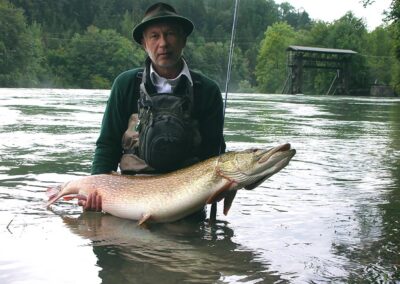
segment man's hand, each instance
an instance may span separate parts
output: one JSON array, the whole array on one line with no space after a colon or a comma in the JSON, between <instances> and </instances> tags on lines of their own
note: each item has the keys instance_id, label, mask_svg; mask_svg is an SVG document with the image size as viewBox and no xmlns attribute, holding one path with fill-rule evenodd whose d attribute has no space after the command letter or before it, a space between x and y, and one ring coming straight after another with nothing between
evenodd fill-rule
<instances>
[{"instance_id":1,"label":"man's hand","mask_svg":"<svg viewBox=\"0 0 400 284\"><path fill-rule=\"evenodd\" d=\"M102 202L101 195L98 194L97 191L93 191L95 192L89 194L86 198L86 196L79 196L78 199L78 205L83 206L83 210L88 211L95 211L99 212L102 211Z\"/></svg>"}]
</instances>

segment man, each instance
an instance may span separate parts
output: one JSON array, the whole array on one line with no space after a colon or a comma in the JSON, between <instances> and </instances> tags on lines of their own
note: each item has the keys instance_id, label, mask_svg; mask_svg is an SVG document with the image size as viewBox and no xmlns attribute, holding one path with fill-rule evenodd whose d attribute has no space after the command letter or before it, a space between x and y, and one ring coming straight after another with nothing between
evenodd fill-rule
<instances>
[{"instance_id":1,"label":"man","mask_svg":"<svg viewBox=\"0 0 400 284\"><path fill-rule=\"evenodd\" d=\"M128 70L119 75L114 82L104 115L92 166L92 174L110 173L117 170L119 166L123 174L149 173L159 173L171 171L217 155L225 151L225 143L223 137L223 106L221 93L216 83L205 76L190 70L182 55L186 40L195 27L190 20L177 14L172 6L159 2L148 8L142 21L133 30L133 39L144 48L148 56L144 68ZM93 195L79 202L86 209L101 210L101 196Z\"/></svg>"}]
</instances>

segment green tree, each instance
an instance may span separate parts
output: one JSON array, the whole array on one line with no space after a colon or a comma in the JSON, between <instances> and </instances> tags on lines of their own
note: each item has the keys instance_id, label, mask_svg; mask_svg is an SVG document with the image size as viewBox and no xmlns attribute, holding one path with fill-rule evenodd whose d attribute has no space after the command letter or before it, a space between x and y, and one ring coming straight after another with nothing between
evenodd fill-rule
<instances>
[{"instance_id":1,"label":"green tree","mask_svg":"<svg viewBox=\"0 0 400 284\"><path fill-rule=\"evenodd\" d=\"M56 1L50 0L9 0L16 6L24 9L28 24L38 23L42 28L43 41L46 45L47 59L54 77L52 81L58 86L63 86L64 84L78 86L79 81L73 80L74 76L69 74L71 61L69 44L76 34L85 35L87 28L91 25L95 26L102 30L113 29L131 41L131 28L140 21L146 8L155 2L151 0L142 0L138 1L124 0L60 0ZM272 0L253 0L240 3L235 45L235 66L245 66L244 70L233 70L232 75L245 74L243 78L235 78L235 82L244 81L243 86L252 85L256 83L254 71L257 52L256 48L263 37L263 33L268 26L280 19L279 6ZM229 42L232 26L232 22L234 7L234 2L230 0L206 0L202 1L186 0L164 0L176 8L179 13L193 20L196 30L188 40L197 42L197 38L202 39L218 52L221 51L220 42L225 48ZM228 56L226 52L213 62L201 65L203 73L213 77L217 68L214 63L223 61ZM217 73L217 80L222 83L225 72ZM300 22L295 18L302 15L294 14L289 16L296 22ZM210 62L207 58L199 62ZM203 54L195 57L202 58Z\"/></svg>"},{"instance_id":2,"label":"green tree","mask_svg":"<svg viewBox=\"0 0 400 284\"><path fill-rule=\"evenodd\" d=\"M17 86L37 85L37 72L39 71L41 64L40 62L43 58L41 51L41 43L37 27L31 29L27 26L25 18L21 9L17 9L7 1L0 0L0 86L4 87Z\"/></svg>"},{"instance_id":3,"label":"green tree","mask_svg":"<svg viewBox=\"0 0 400 284\"><path fill-rule=\"evenodd\" d=\"M356 92L364 94L368 92L369 80L369 71L365 57L363 56L363 52L367 43L367 32L366 25L362 19L355 17L353 13L349 12L331 25L328 38L328 44L334 48L349 49L356 51L358 55L352 57L351 63L349 67L350 72L350 81L349 88L355 90L360 90Z\"/></svg>"},{"instance_id":4,"label":"green tree","mask_svg":"<svg viewBox=\"0 0 400 284\"><path fill-rule=\"evenodd\" d=\"M47 86L46 83L51 82L51 75L49 71L45 47L42 40L43 36L42 26L35 22L28 28L31 38L31 53L32 57L26 67L26 75L24 77L29 79L24 82L22 80L22 85L26 87L29 86ZM28 73L31 76L26 76Z\"/></svg>"},{"instance_id":5,"label":"green tree","mask_svg":"<svg viewBox=\"0 0 400 284\"><path fill-rule=\"evenodd\" d=\"M366 89L368 87L369 75L368 68L364 51L367 45L367 32L365 24L362 19L357 18L350 12L332 23L319 22L315 22L312 26L309 31L305 31L297 37L299 45L314 46L319 47L343 49L349 49L360 53L356 56L352 56L349 68L350 79L349 88L356 90ZM318 69L307 70L304 76L305 83L303 87L304 92L317 94L326 93L327 89L336 73L336 69L329 72L322 72Z\"/></svg>"},{"instance_id":6,"label":"green tree","mask_svg":"<svg viewBox=\"0 0 400 284\"><path fill-rule=\"evenodd\" d=\"M279 5L280 19L280 21L286 22L290 25L295 28L304 28L308 27L311 23L311 19L310 19L308 14L306 11L296 10L291 4L287 2L284 2Z\"/></svg>"},{"instance_id":7,"label":"green tree","mask_svg":"<svg viewBox=\"0 0 400 284\"><path fill-rule=\"evenodd\" d=\"M397 61L393 68L393 74L394 74L393 78L392 83L394 86L397 93L400 94L400 66L399 68L400 60L400 0L392 0L391 6L389 14L388 19L392 21L390 28L392 32L394 50Z\"/></svg>"},{"instance_id":8,"label":"green tree","mask_svg":"<svg viewBox=\"0 0 400 284\"><path fill-rule=\"evenodd\" d=\"M2 82L7 82L7 86L35 86L48 82L60 87L96 87L109 85L112 79L125 67L143 65L135 59L136 55L144 56L139 47L131 45L131 28L140 21L146 8L155 2L151 0L57 0L0 0L1 5L0 32L0 75ZM400 88L399 69L394 61L386 62L378 45L373 51L369 46L379 42L387 49L387 42L400 61L400 0L393 0L388 16L388 27L384 27L382 31L374 31L370 34L366 31L364 22L350 13L333 23L315 22L311 21L306 11L299 11L287 3L276 4L274 0L240 1L236 35L234 60L230 90L238 89L247 90L260 83L260 90L268 88L269 92L280 91L285 79L285 52L287 45L277 45L270 58L260 56L262 47L261 42L265 37L265 31L275 23L286 22L297 35L284 37L292 44L352 49L363 55L354 58L351 71L353 88L359 88L376 79L382 82L391 81ZM226 70L234 7L234 1L228 0L164 0L176 8L178 12L193 20L196 27L195 32L191 35L185 54L191 65L219 82L222 88L225 84ZM304 76L306 80L304 89L319 93L326 91L326 86L333 76L319 70L308 70ZM91 51L85 49L93 42L103 43L100 38L107 38L106 31L114 30L115 39L108 40L118 45L114 49L105 43L105 49L93 44ZM124 57L120 62L115 56L110 56L113 50L128 50L130 61ZM89 33L87 28L92 25L98 27L98 31ZM367 6L375 0L360 0ZM121 37L125 37L124 47L119 44ZM10 30L14 31L12 37L5 37ZM388 31L392 40L387 41ZM94 60L96 52L99 58ZM84 66L81 71L77 66ZM282 58L275 57L278 53ZM367 73L369 67L371 76Z\"/></svg>"},{"instance_id":9,"label":"green tree","mask_svg":"<svg viewBox=\"0 0 400 284\"><path fill-rule=\"evenodd\" d=\"M347 12L344 16L337 20L330 26L330 30L327 39L329 44L334 48L351 49L355 50L359 52L363 50L366 42L367 29L363 19L358 18L351 12Z\"/></svg>"},{"instance_id":10,"label":"green tree","mask_svg":"<svg viewBox=\"0 0 400 284\"><path fill-rule=\"evenodd\" d=\"M130 13L127 9L124 14L120 23L120 28L122 36L124 36L130 39L132 36L132 29L133 31L132 25L133 21L134 21L132 13Z\"/></svg>"},{"instance_id":11,"label":"green tree","mask_svg":"<svg viewBox=\"0 0 400 284\"><path fill-rule=\"evenodd\" d=\"M371 83L390 84L392 80L392 73L393 65L397 63L394 55L393 54L393 43L389 29L383 27L379 27L367 35L367 44L365 49L363 53L365 54L370 71Z\"/></svg>"},{"instance_id":12,"label":"green tree","mask_svg":"<svg viewBox=\"0 0 400 284\"><path fill-rule=\"evenodd\" d=\"M185 50L185 56L188 60L191 67L205 74L217 82L222 90L226 84L226 76L228 64L229 47L229 43L215 42L207 42L200 44L198 40L197 43L189 42ZM234 51L229 88L230 91L238 91L240 81L245 80L250 77L250 73L247 60L246 61L240 48L236 47Z\"/></svg>"},{"instance_id":13,"label":"green tree","mask_svg":"<svg viewBox=\"0 0 400 284\"><path fill-rule=\"evenodd\" d=\"M286 48L295 42L295 36L296 38L295 30L285 22L279 22L281 23L276 23L267 29L265 33L265 37L262 41L258 56L258 61L255 72L258 84L258 91L265 93L280 93L284 83L286 75Z\"/></svg>"},{"instance_id":14,"label":"green tree","mask_svg":"<svg viewBox=\"0 0 400 284\"><path fill-rule=\"evenodd\" d=\"M144 60L144 52L138 47L133 45L130 41L123 37L113 30L101 30L91 25L83 35L77 34L73 37L71 42L65 53L65 74L58 74L66 76L68 85L73 86L87 88L109 88L113 79L121 72L131 68L137 67L142 65Z\"/></svg>"},{"instance_id":15,"label":"green tree","mask_svg":"<svg viewBox=\"0 0 400 284\"><path fill-rule=\"evenodd\" d=\"M301 45L310 46L325 47L329 47L331 43L329 42L328 41L328 36L330 32L330 26L328 23L321 21L318 21L314 22L309 30L304 32L299 38L300 42Z\"/></svg>"},{"instance_id":16,"label":"green tree","mask_svg":"<svg viewBox=\"0 0 400 284\"><path fill-rule=\"evenodd\" d=\"M393 0L391 5L391 9L389 15L389 20L390 18L393 22L393 27L395 34L396 46L396 55L399 60L400 60L400 0Z\"/></svg>"}]
</instances>

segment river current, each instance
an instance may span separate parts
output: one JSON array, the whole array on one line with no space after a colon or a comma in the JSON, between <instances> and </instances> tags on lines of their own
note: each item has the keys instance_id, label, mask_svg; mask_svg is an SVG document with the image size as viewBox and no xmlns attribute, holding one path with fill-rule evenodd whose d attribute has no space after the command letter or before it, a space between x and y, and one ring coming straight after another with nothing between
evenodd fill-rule
<instances>
[{"instance_id":1,"label":"river current","mask_svg":"<svg viewBox=\"0 0 400 284\"><path fill-rule=\"evenodd\" d=\"M224 132L228 150L240 150L252 147L274 146L288 142L297 150L297 154L286 168L251 191L239 191L228 215L224 216L219 205L216 225L183 222L152 226L148 229L139 228L134 221L121 219L101 213L83 213L74 201L60 201L49 210L45 207L47 187L81 176L89 174L94 149L109 91L105 90L17 89L0 89L0 283L276 283L400 283L400 98L386 98L253 94L229 94Z\"/></svg>"}]
</instances>

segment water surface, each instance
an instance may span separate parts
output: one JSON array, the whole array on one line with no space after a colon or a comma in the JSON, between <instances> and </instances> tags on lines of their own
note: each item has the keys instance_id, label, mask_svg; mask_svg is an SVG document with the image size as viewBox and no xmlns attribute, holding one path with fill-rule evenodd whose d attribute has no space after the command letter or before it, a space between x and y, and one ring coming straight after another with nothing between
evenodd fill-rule
<instances>
[{"instance_id":1,"label":"water surface","mask_svg":"<svg viewBox=\"0 0 400 284\"><path fill-rule=\"evenodd\" d=\"M226 117L225 136L229 150L239 150L251 147L276 145L288 142L298 151L289 166L254 190L239 192L227 217L219 211L217 225L182 223L154 226L147 230L138 228L135 222L97 213L81 213L81 209L73 202L60 202L49 211L44 207L46 187L89 173L91 161L108 93L102 90L12 89L0 89L0 283L178 283L183 282L196 283L391 283L400 281L400 99L252 94L230 94Z\"/></svg>"}]
</instances>

